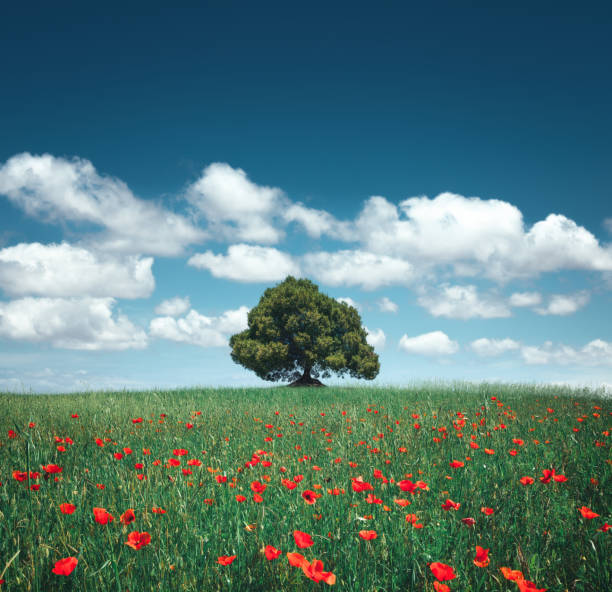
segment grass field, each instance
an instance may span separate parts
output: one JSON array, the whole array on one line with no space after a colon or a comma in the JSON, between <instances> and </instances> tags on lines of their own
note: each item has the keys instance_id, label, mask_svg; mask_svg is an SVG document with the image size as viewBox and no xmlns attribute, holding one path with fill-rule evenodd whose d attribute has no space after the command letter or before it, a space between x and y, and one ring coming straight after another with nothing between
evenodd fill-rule
<instances>
[{"instance_id":1,"label":"grass field","mask_svg":"<svg viewBox=\"0 0 612 592\"><path fill-rule=\"evenodd\" d=\"M609 430L612 419L611 401L596 393L520 385L457 385L400 388L252 389L197 389L153 392L95 393L45 396L0 394L0 590L18 591L289 590L337 589L355 591L427 590L478 591L571 590L605 592L612 581L610 495L612 491ZM299 548L300 536L297 531L309 534L313 544ZM115 518L103 525L105 513L93 508L102 508Z\"/></svg>"}]
</instances>

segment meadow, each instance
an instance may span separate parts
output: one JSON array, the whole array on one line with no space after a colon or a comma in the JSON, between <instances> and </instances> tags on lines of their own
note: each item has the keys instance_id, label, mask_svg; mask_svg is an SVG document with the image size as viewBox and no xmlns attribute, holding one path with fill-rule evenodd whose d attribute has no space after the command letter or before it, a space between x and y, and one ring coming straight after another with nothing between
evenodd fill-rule
<instances>
[{"instance_id":1,"label":"meadow","mask_svg":"<svg viewBox=\"0 0 612 592\"><path fill-rule=\"evenodd\" d=\"M612 581L610 495L612 491L610 448L611 401L601 393L530 385L421 384L405 388L326 388L194 389L148 392L109 392L62 395L0 395L0 591L106 591L321 590L329 587L349 591L606 591Z\"/></svg>"}]
</instances>

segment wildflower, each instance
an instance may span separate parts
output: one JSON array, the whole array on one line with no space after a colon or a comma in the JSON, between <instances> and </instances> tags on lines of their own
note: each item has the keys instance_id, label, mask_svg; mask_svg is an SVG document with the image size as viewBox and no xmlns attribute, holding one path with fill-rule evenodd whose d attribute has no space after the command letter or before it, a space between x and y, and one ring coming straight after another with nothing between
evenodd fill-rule
<instances>
[{"instance_id":1,"label":"wildflower","mask_svg":"<svg viewBox=\"0 0 612 592\"><path fill-rule=\"evenodd\" d=\"M449 499L447 499L443 505L442 503L442 508L446 511L452 509L456 511L460 508L461 504L453 501Z\"/></svg>"},{"instance_id":2,"label":"wildflower","mask_svg":"<svg viewBox=\"0 0 612 592\"><path fill-rule=\"evenodd\" d=\"M583 506L577 510L581 513L582 517L588 519L592 519L600 516L596 513L587 507Z\"/></svg>"},{"instance_id":3,"label":"wildflower","mask_svg":"<svg viewBox=\"0 0 612 592\"><path fill-rule=\"evenodd\" d=\"M454 460L448 464L452 468L459 468L464 467L465 463L461 461L455 460Z\"/></svg>"},{"instance_id":4,"label":"wildflower","mask_svg":"<svg viewBox=\"0 0 612 592\"><path fill-rule=\"evenodd\" d=\"M316 502L317 497L320 497L320 494L318 494L313 491L309 490L306 490L302 492L301 496L307 504L312 505Z\"/></svg>"},{"instance_id":5,"label":"wildflower","mask_svg":"<svg viewBox=\"0 0 612 592\"><path fill-rule=\"evenodd\" d=\"M516 581L524 579L522 572L518 570L512 570L506 567L501 567L500 570L506 579L512 581Z\"/></svg>"},{"instance_id":6,"label":"wildflower","mask_svg":"<svg viewBox=\"0 0 612 592\"><path fill-rule=\"evenodd\" d=\"M218 557L217 562L219 564L225 566L229 565L235 560L237 556L235 555L229 556L223 555Z\"/></svg>"},{"instance_id":7,"label":"wildflower","mask_svg":"<svg viewBox=\"0 0 612 592\"><path fill-rule=\"evenodd\" d=\"M58 507L60 507L60 511L64 514L71 514L75 512L76 507L74 504L68 503L63 503Z\"/></svg>"},{"instance_id":8,"label":"wildflower","mask_svg":"<svg viewBox=\"0 0 612 592\"><path fill-rule=\"evenodd\" d=\"M374 530L362 530L358 533L361 539L368 540L376 539L378 536L376 531Z\"/></svg>"},{"instance_id":9,"label":"wildflower","mask_svg":"<svg viewBox=\"0 0 612 592\"><path fill-rule=\"evenodd\" d=\"M60 473L63 471L63 468L57 465L53 464L49 464L47 465L43 465L43 469L47 474L51 474Z\"/></svg>"},{"instance_id":10,"label":"wildflower","mask_svg":"<svg viewBox=\"0 0 612 592\"><path fill-rule=\"evenodd\" d=\"M138 550L147 545L151 543L151 535L147 532L142 532L134 531L128 534L128 540L125 544L136 550Z\"/></svg>"},{"instance_id":11,"label":"wildflower","mask_svg":"<svg viewBox=\"0 0 612 592\"><path fill-rule=\"evenodd\" d=\"M450 592L450 587L437 581L434 581L433 585L436 592Z\"/></svg>"},{"instance_id":12,"label":"wildflower","mask_svg":"<svg viewBox=\"0 0 612 592\"><path fill-rule=\"evenodd\" d=\"M114 517L103 508L95 507L93 509L94 517L95 521L100 524L104 525L114 520Z\"/></svg>"},{"instance_id":13,"label":"wildflower","mask_svg":"<svg viewBox=\"0 0 612 592\"><path fill-rule=\"evenodd\" d=\"M481 507L481 512L488 516L493 514L494 513L494 509L493 508L485 507Z\"/></svg>"},{"instance_id":14,"label":"wildflower","mask_svg":"<svg viewBox=\"0 0 612 592\"><path fill-rule=\"evenodd\" d=\"M312 537L308 534L298 530L294 530L293 534L296 545L300 548L308 548L314 544Z\"/></svg>"},{"instance_id":15,"label":"wildflower","mask_svg":"<svg viewBox=\"0 0 612 592\"><path fill-rule=\"evenodd\" d=\"M135 514L133 509L127 509L120 517L120 522L125 525L127 525L131 523L136 519Z\"/></svg>"},{"instance_id":16,"label":"wildflower","mask_svg":"<svg viewBox=\"0 0 612 592\"><path fill-rule=\"evenodd\" d=\"M451 566L438 562L434 562L429 565L431 571L436 578L440 581L449 581L456 578L457 576Z\"/></svg>"},{"instance_id":17,"label":"wildflower","mask_svg":"<svg viewBox=\"0 0 612 592\"><path fill-rule=\"evenodd\" d=\"M270 561L275 559L281 555L282 551L270 545L266 545L264 551L266 559Z\"/></svg>"},{"instance_id":18,"label":"wildflower","mask_svg":"<svg viewBox=\"0 0 612 592\"><path fill-rule=\"evenodd\" d=\"M485 549L477 545L476 548L476 556L473 561L474 565L478 567L483 568L489 565L490 561L489 556L488 558L489 549Z\"/></svg>"},{"instance_id":19,"label":"wildflower","mask_svg":"<svg viewBox=\"0 0 612 592\"><path fill-rule=\"evenodd\" d=\"M323 581L329 585L335 585L336 577L332 572L327 572L323 571L323 561L315 559L310 563L304 561L301 567L305 575L310 579L316 582Z\"/></svg>"},{"instance_id":20,"label":"wildflower","mask_svg":"<svg viewBox=\"0 0 612 592\"><path fill-rule=\"evenodd\" d=\"M161 508L162 507L152 507L151 511L156 514L165 514L166 512L166 510Z\"/></svg>"},{"instance_id":21,"label":"wildflower","mask_svg":"<svg viewBox=\"0 0 612 592\"><path fill-rule=\"evenodd\" d=\"M58 560L55 564L51 572L57 575L62 575L67 576L71 574L74 570L78 564L78 560L74 557L68 557Z\"/></svg>"},{"instance_id":22,"label":"wildflower","mask_svg":"<svg viewBox=\"0 0 612 592\"><path fill-rule=\"evenodd\" d=\"M534 483L534 479L533 478L528 476L525 476L520 479L520 483L525 486L530 485Z\"/></svg>"}]
</instances>

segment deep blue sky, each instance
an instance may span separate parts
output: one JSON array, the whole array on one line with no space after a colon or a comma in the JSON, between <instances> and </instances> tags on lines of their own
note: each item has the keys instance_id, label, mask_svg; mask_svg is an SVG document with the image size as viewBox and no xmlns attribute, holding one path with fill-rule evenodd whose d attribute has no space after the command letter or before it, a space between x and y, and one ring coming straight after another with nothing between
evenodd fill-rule
<instances>
[{"instance_id":1,"label":"deep blue sky","mask_svg":"<svg viewBox=\"0 0 612 592\"><path fill-rule=\"evenodd\" d=\"M605 249L611 238L604 221L612 217L612 8L608 2L425 3L281 2L141 3L61 2L3 6L0 21L0 165L23 152L89 160L100 174L121 179L138 198L155 201L171 211L186 213L183 194L209 164L217 161L245 171L252 183L281 188L291 200L347 220L356 218L369 196L380 195L395 204L413 195L434 197L443 192L505 201L521 210L526 228L552 214L561 214L589 231ZM407 356L396 351L399 338L441 329L463 346L478 337L506 337L536 346L550 339L579 349L594 338L612 342L610 323L602 325L601 316L609 307L609 279L585 265L577 271L565 268L498 292L537 291L543 294L588 293L589 303L570 316L539 315L522 308L500 321L431 317L416 304L415 285L362 294L357 288L324 287L330 293L372 303L386 294L401 307L390 327L363 309L364 322L385 329L388 367L401 369ZM153 266L157 287L147 300L120 300L120 309L146 330L155 306L164 298L187 295L200 314L219 314L222 300L231 308L254 305L266 282L247 284L213 277L178 260L159 256ZM47 224L0 195L0 249L23 243L78 243L89 227L61 223ZM329 238L320 240L289 230L286 241L271 245L295 255L322 248L350 248ZM41 342L6 338L1 344L6 352L21 348L64 362L62 351ZM211 249L221 254L232 241L214 240L190 246L186 255ZM83 366L92 374L105 354L87 353ZM422 377L453 376L453 370L433 364ZM534 379L572 379L586 374L575 369L571 375L534 374ZM481 285L479 279L437 278L440 283ZM607 383L611 365L598 363L596 380ZM181 345L192 357L203 356L202 347ZM161 341L131 354L146 358ZM145 373L120 374L144 385ZM207 305L201 290L222 294ZM481 374L511 379L512 370ZM13 371L28 384L29 367ZM399 382L404 375L398 369L385 377ZM196 370L189 370L187 381L196 380ZM530 368L516 376L531 378Z\"/></svg>"}]
</instances>

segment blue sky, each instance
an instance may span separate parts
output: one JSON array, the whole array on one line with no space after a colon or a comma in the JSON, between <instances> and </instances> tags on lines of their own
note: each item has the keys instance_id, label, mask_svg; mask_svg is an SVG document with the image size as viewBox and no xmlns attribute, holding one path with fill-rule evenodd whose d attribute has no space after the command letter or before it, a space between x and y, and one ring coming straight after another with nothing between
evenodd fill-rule
<instances>
[{"instance_id":1,"label":"blue sky","mask_svg":"<svg viewBox=\"0 0 612 592\"><path fill-rule=\"evenodd\" d=\"M231 361L226 340L245 326L246 314L266 289L290 273L312 279L328 295L355 303L381 360L380 384L452 379L612 384L612 324L609 319L612 278L612 113L612 11L608 3L516 3L506 6L441 2L419 5L340 3L183 3L179 9L160 3L106 3L100 7L68 2L5 7L0 29L2 91L0 95L0 390L29 391L217 385L266 384Z\"/></svg>"}]
</instances>

